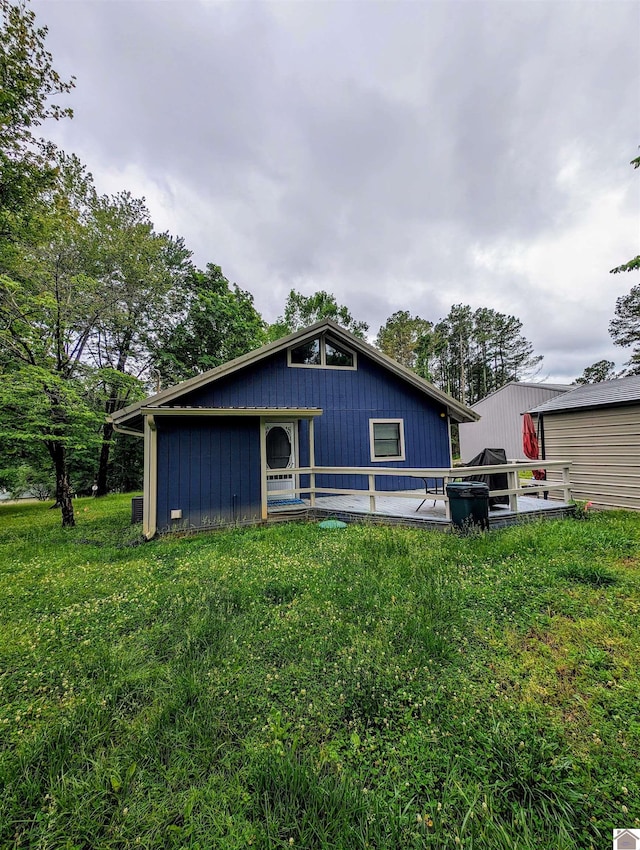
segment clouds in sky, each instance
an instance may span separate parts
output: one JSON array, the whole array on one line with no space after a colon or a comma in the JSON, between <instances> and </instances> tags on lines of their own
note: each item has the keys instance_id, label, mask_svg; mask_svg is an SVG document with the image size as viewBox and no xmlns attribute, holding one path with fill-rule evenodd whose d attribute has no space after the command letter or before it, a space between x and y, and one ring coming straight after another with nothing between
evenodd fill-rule
<instances>
[{"instance_id":1,"label":"clouds in sky","mask_svg":"<svg viewBox=\"0 0 640 850\"><path fill-rule=\"evenodd\" d=\"M436 321L455 303L487 306L519 316L537 352L546 356L541 377L569 380L602 356L623 363L626 353L613 347L606 331L618 296L627 292L638 276L610 276L607 270L637 254L640 231L640 175L628 166L640 143L640 5L635 2L485 2L481 0L441 2L250 2L33 0L39 22L49 26L48 44L58 70L78 77L71 99L76 118L47 129L65 150L77 152L93 172L100 192L128 189L146 197L157 227L184 236L198 264L219 263L228 277L254 294L257 307L270 322L282 312L287 290L330 290L375 332L391 313L402 308Z\"/></svg>"}]
</instances>

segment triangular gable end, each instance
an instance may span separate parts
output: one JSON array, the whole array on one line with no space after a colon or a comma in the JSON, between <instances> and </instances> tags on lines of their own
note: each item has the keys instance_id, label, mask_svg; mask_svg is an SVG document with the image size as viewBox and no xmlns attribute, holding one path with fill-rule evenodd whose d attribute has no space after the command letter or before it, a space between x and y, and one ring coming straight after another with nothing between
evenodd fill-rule
<instances>
[{"instance_id":1,"label":"triangular gable end","mask_svg":"<svg viewBox=\"0 0 640 850\"><path fill-rule=\"evenodd\" d=\"M163 406L175 403L183 396L254 364L281 351L286 350L327 332L339 342L374 361L397 377L444 406L453 420L459 422L478 421L479 415L410 370L398 363L331 320L324 320L232 360L215 368L166 389L154 395L114 413L110 419L118 429L128 430L132 433L142 432L142 408Z\"/></svg>"}]
</instances>

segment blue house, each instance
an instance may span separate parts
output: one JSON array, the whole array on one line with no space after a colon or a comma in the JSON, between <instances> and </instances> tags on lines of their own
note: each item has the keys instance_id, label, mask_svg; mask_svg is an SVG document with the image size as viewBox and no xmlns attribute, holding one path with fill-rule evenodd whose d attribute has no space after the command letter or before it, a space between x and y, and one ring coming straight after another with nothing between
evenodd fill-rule
<instances>
[{"instance_id":1,"label":"blue house","mask_svg":"<svg viewBox=\"0 0 640 850\"><path fill-rule=\"evenodd\" d=\"M424 488L423 479L401 475L401 470L451 466L450 422L476 421L476 413L328 319L299 331L112 414L115 430L145 438L143 531L147 538L170 531L262 522L268 518L269 503L300 500L310 490L367 490L367 476L352 469L398 468L399 476L376 476L377 489L400 490ZM343 474L335 467L350 467L351 471Z\"/></svg>"}]
</instances>

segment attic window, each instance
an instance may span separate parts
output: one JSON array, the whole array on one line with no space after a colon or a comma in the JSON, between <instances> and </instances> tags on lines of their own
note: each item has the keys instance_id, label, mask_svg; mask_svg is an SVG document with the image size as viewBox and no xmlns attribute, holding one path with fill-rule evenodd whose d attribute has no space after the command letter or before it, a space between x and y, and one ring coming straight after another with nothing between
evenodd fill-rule
<instances>
[{"instance_id":1,"label":"attic window","mask_svg":"<svg viewBox=\"0 0 640 850\"><path fill-rule=\"evenodd\" d=\"M356 353L324 335L322 335L288 350L289 366L347 369L356 369Z\"/></svg>"},{"instance_id":2,"label":"attic window","mask_svg":"<svg viewBox=\"0 0 640 850\"><path fill-rule=\"evenodd\" d=\"M325 348L326 366L342 367L354 367L354 357L352 353L339 346L335 343L325 340Z\"/></svg>"},{"instance_id":3,"label":"attic window","mask_svg":"<svg viewBox=\"0 0 640 850\"><path fill-rule=\"evenodd\" d=\"M321 365L320 346L320 339L314 339L306 343L293 349L290 351L291 365L298 365L317 366Z\"/></svg>"}]
</instances>

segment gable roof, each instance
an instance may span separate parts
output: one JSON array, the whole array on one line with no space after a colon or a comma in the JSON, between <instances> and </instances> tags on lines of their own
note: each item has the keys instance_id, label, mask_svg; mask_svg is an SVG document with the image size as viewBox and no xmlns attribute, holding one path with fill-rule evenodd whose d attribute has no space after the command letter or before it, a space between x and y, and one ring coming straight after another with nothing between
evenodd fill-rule
<instances>
[{"instance_id":1,"label":"gable roof","mask_svg":"<svg viewBox=\"0 0 640 850\"><path fill-rule=\"evenodd\" d=\"M117 427L136 424L142 414L142 408L158 407L175 403L181 396L228 376L288 348L296 343L301 344L326 331L339 342L343 342L358 353L362 353L397 377L444 406L451 417L458 422L472 422L480 418L476 412L456 400L410 370L398 363L331 320L323 320L205 372L113 413L108 419Z\"/></svg>"},{"instance_id":2,"label":"gable roof","mask_svg":"<svg viewBox=\"0 0 640 850\"><path fill-rule=\"evenodd\" d=\"M640 375L629 376L629 377L611 380L594 384L587 384L581 385L566 393L541 404L529 412L543 414L550 412L579 409L589 409L628 404L640 403Z\"/></svg>"},{"instance_id":3,"label":"gable roof","mask_svg":"<svg viewBox=\"0 0 640 850\"><path fill-rule=\"evenodd\" d=\"M541 382L529 382L511 381L490 393L486 396L476 402L471 406L474 410L488 400L493 398L499 394L514 388L521 388L548 391L555 394L565 393L573 388L571 385L559 384L549 384Z\"/></svg>"}]
</instances>

